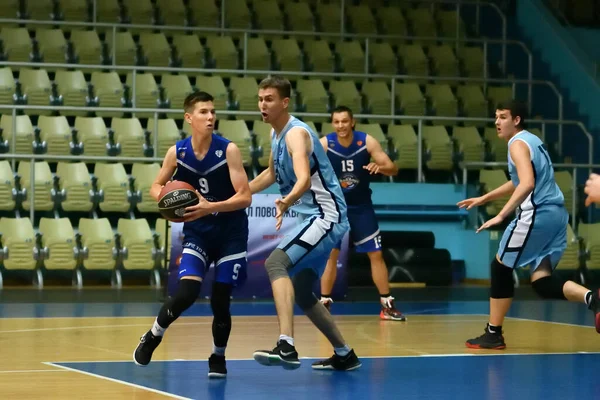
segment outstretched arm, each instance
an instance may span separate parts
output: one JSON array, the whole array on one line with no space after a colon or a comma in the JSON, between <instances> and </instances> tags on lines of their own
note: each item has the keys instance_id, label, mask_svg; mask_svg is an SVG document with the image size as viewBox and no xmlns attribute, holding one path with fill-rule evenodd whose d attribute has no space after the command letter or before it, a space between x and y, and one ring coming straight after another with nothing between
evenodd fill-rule
<instances>
[{"instance_id":1,"label":"outstretched arm","mask_svg":"<svg viewBox=\"0 0 600 400\"><path fill-rule=\"evenodd\" d=\"M380 143L370 135L367 134L366 141L367 150L374 161L363 168L368 169L371 174L380 173L387 176L393 176L397 175L398 169L396 165L383 150Z\"/></svg>"},{"instance_id":2,"label":"outstretched arm","mask_svg":"<svg viewBox=\"0 0 600 400\"><path fill-rule=\"evenodd\" d=\"M275 175L273 160L273 155L271 151L269 160L269 164L268 168L261 172L256 178L251 181L249 185L251 193L252 194L258 193L264 190L274 184L276 176Z\"/></svg>"}]
</instances>

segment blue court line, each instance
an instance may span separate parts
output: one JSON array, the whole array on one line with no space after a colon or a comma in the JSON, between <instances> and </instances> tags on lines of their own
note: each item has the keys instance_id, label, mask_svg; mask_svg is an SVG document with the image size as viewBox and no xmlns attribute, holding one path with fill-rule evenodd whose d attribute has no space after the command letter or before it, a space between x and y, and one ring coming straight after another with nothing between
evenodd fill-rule
<instances>
[{"instance_id":1,"label":"blue court line","mask_svg":"<svg viewBox=\"0 0 600 400\"><path fill-rule=\"evenodd\" d=\"M310 368L310 363L315 359L302 359L302 367L294 371L286 371L279 367L264 367L251 360L228 360L229 375L226 380L208 380L207 375L207 361L155 361L145 368L140 368L132 362L107 362L47 363L103 378L190 399L263 399L267 397L283 398L287 400L325 398L330 399L380 399L387 398L418 399L446 399L450 398L473 399L489 398L498 399L515 399L519 398L536 399L595 398L600 388L596 375L597 366L600 362L600 354L556 354L515 355L502 357L487 355L458 357L448 356L425 357L421 356L362 358L363 368L353 372L315 371Z\"/></svg>"}]
</instances>

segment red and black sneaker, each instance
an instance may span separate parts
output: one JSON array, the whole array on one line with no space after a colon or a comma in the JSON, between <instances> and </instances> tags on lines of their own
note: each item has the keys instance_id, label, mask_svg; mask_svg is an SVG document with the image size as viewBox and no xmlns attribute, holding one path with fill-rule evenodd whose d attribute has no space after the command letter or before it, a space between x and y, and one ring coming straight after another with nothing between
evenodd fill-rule
<instances>
[{"instance_id":1,"label":"red and black sneaker","mask_svg":"<svg viewBox=\"0 0 600 400\"><path fill-rule=\"evenodd\" d=\"M468 348L475 349L484 349L501 350L506 348L506 346L502 332L498 333L494 333L490 331L489 326L490 325L486 325L485 332L484 334L478 337L471 339L467 340L465 344Z\"/></svg>"},{"instance_id":2,"label":"red and black sneaker","mask_svg":"<svg viewBox=\"0 0 600 400\"><path fill-rule=\"evenodd\" d=\"M380 318L383 320L406 321L406 317L398 310L396 308L394 304L394 298L390 296L384 299L381 299L381 304L382 308L380 312Z\"/></svg>"}]
</instances>

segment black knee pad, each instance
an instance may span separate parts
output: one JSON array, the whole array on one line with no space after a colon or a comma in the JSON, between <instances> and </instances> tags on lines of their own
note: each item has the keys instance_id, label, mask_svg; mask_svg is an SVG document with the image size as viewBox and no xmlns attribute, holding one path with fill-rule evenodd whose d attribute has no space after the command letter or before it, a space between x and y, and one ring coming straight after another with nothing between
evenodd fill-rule
<instances>
[{"instance_id":1,"label":"black knee pad","mask_svg":"<svg viewBox=\"0 0 600 400\"><path fill-rule=\"evenodd\" d=\"M532 283L532 287L537 294L541 297L547 299L553 299L566 300L563 290L563 288L565 281L554 275L550 275L539 279L533 282Z\"/></svg>"},{"instance_id":2,"label":"black knee pad","mask_svg":"<svg viewBox=\"0 0 600 400\"><path fill-rule=\"evenodd\" d=\"M312 291L314 284L318 278L318 277L314 270L310 269L305 269L297 273L292 279L295 293L295 300L297 305L304 311L310 309L319 301Z\"/></svg>"},{"instance_id":3,"label":"black knee pad","mask_svg":"<svg viewBox=\"0 0 600 400\"><path fill-rule=\"evenodd\" d=\"M505 298L514 298L514 290L513 269L501 264L495 257L491 264L491 282L490 297L498 299Z\"/></svg>"},{"instance_id":4,"label":"black knee pad","mask_svg":"<svg viewBox=\"0 0 600 400\"><path fill-rule=\"evenodd\" d=\"M213 285L211 299L211 308L215 319L230 319L230 298L232 290L232 285L218 282L215 282Z\"/></svg>"},{"instance_id":5,"label":"black knee pad","mask_svg":"<svg viewBox=\"0 0 600 400\"><path fill-rule=\"evenodd\" d=\"M181 279L176 293L172 300L170 310L175 318L179 317L180 314L192 305L193 305L200 293L202 282L194 280L188 279Z\"/></svg>"}]
</instances>

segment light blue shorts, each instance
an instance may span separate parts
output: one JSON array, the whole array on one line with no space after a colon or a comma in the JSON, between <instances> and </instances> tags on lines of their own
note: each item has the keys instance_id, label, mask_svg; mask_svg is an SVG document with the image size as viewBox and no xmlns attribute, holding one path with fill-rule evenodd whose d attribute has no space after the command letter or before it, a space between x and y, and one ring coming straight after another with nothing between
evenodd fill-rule
<instances>
[{"instance_id":1,"label":"light blue shorts","mask_svg":"<svg viewBox=\"0 0 600 400\"><path fill-rule=\"evenodd\" d=\"M324 270L331 251L342 238L349 228L347 219L340 223L336 223L330 222L316 216L313 216L305 220L291 231L282 241L277 248L282 249L290 258L294 265L289 272L291 277L304 268L312 268L320 278Z\"/></svg>"},{"instance_id":2,"label":"light blue shorts","mask_svg":"<svg viewBox=\"0 0 600 400\"><path fill-rule=\"evenodd\" d=\"M563 206L545 205L532 210L521 210L516 217L505 230L497 254L502 264L512 268L530 266L532 272L538 267L544 258L549 257L553 270L557 266L567 246L567 235L568 213Z\"/></svg>"}]
</instances>

